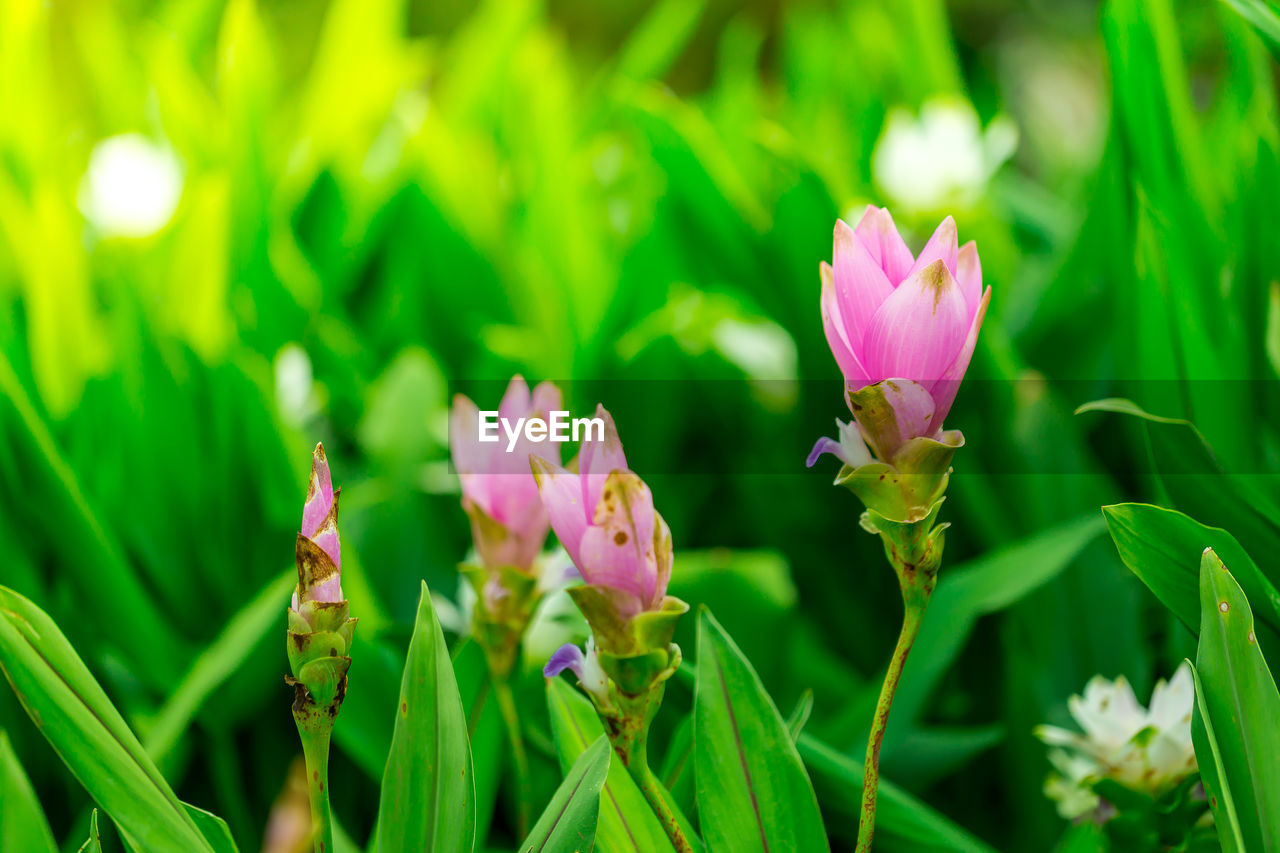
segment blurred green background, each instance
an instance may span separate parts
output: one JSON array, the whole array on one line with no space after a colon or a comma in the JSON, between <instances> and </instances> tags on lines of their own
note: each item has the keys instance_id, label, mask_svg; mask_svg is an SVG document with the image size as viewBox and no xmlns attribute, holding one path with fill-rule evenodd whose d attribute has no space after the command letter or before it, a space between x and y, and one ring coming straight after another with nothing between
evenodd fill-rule
<instances>
[{"instance_id":1,"label":"blurred green background","mask_svg":"<svg viewBox=\"0 0 1280 853\"><path fill-rule=\"evenodd\" d=\"M1160 415L1192 415L1226 462L1251 473L1275 467L1275 359L1280 357L1276 64L1249 27L1227 4L1134 0L1107 3L903 0L845 2L343 0L92 2L8 0L0 10L0 578L55 617L187 800L225 816L244 849L255 849L295 753L281 631L310 448L323 439L343 494L344 583L361 623L332 780L338 817L357 838L368 832L418 577L452 599L469 536L447 460L447 404L458 390L492 406L510 374L560 381L576 411L602 402L614 412L632 467L649 480L678 548L673 593L710 605L755 663L785 715L808 688L815 698L807 732L857 758L901 612L878 542L857 528L857 501L802 464L812 441L847 411L819 318L817 262L830 257L832 224L870 202L888 205L916 250L947 212L979 247L993 300L975 362L949 422L967 435L947 505L948 563L921 647L910 662L885 747L884 774L999 850L1048 850L1064 827L1039 789L1048 766L1031 726L1067 720L1065 699L1095 673L1128 676L1141 697L1194 646L1117 559L1097 507L1124 498L1154 499L1141 434L1115 416L1071 414L1094 397L1131 396ZM74 849L83 838L90 803L5 690L0 714L60 836ZM819 786L837 848L852 837L857 795ZM489 842L511 844L502 816Z\"/></svg>"}]
</instances>

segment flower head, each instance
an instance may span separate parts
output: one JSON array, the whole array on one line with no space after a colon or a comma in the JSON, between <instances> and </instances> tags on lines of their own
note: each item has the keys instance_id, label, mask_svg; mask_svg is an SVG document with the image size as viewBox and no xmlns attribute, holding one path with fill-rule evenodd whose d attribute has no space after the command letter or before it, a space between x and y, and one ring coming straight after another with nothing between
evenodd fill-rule
<instances>
[{"instance_id":1,"label":"flower head","mask_svg":"<svg viewBox=\"0 0 1280 853\"><path fill-rule=\"evenodd\" d=\"M1130 789L1158 797L1198 769L1191 736L1191 725L1195 696L1190 666L1184 662L1167 683L1162 680L1154 687L1149 708L1144 708L1137 700L1130 685L1122 676L1113 682L1096 675L1086 686L1082 696L1072 696L1067 706L1082 730L1082 734L1051 726L1039 726L1034 734L1053 748L1049 758L1056 770L1046 783L1046 794L1056 801L1061 815L1071 820L1099 808L1100 800L1092 790L1093 783L1108 778Z\"/></svg>"},{"instance_id":2,"label":"flower head","mask_svg":"<svg viewBox=\"0 0 1280 853\"><path fill-rule=\"evenodd\" d=\"M622 617L662 607L672 564L671 536L667 525L654 508L652 495L647 485L629 469L612 417L601 405L595 415L605 423L602 441L584 441L575 473L539 456L531 457L532 468L553 530L588 585L609 589Z\"/></svg>"},{"instance_id":3,"label":"flower head","mask_svg":"<svg viewBox=\"0 0 1280 853\"><path fill-rule=\"evenodd\" d=\"M932 435L939 432L969 364L990 296L990 288L982 290L982 274L975 242L959 248L956 226L950 216L943 220L917 258L913 257L887 210L869 205L855 229L838 220L834 232L833 265L821 263L821 307L826 337L851 394L890 379L918 384L924 393L902 390L903 408L898 424L914 435Z\"/></svg>"},{"instance_id":4,"label":"flower head","mask_svg":"<svg viewBox=\"0 0 1280 853\"><path fill-rule=\"evenodd\" d=\"M296 557L299 581L292 600L295 611L303 601L340 602L345 600L341 586L341 552L337 520L340 491L333 488L329 466L322 444L317 444L313 454L312 467L300 530L296 539Z\"/></svg>"},{"instance_id":5,"label":"flower head","mask_svg":"<svg viewBox=\"0 0 1280 853\"><path fill-rule=\"evenodd\" d=\"M542 550L549 527L548 515L539 497L537 484L530 470L529 456L535 447L522 431L510 449L505 441L488 443L479 441L479 408L463 394L454 398L450 429L451 454L461 483L463 507L470 518L474 542L481 561L489 568L512 567L530 573ZM550 382L539 383L531 393L525 380L517 375L511 381L499 406L499 417L514 423L518 418L543 417L562 406L561 391ZM553 458L559 462L558 444L551 444Z\"/></svg>"}]
</instances>

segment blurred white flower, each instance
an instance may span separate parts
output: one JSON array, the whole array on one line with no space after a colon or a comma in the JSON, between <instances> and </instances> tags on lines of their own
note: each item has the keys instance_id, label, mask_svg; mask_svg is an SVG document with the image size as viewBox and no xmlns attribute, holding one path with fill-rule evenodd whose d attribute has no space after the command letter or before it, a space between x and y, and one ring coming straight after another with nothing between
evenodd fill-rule
<instances>
[{"instance_id":1,"label":"blurred white flower","mask_svg":"<svg viewBox=\"0 0 1280 853\"><path fill-rule=\"evenodd\" d=\"M165 226L173 216L182 193L183 173L181 164L171 149L140 134L131 133L107 138L97 144L91 154L88 168L81 183L78 199L79 210L102 236L138 238L150 236Z\"/></svg>"},{"instance_id":2,"label":"blurred white flower","mask_svg":"<svg viewBox=\"0 0 1280 853\"><path fill-rule=\"evenodd\" d=\"M930 212L970 207L981 197L991 176L1012 155L1017 143L1017 129L1007 117L998 117L983 131L975 108L966 100L951 96L929 100L923 106L918 117L903 108L895 108L890 114L873 156L872 167L874 180L891 202L891 208L913 212Z\"/></svg>"},{"instance_id":3,"label":"blurred white flower","mask_svg":"<svg viewBox=\"0 0 1280 853\"><path fill-rule=\"evenodd\" d=\"M1090 788L1097 781L1108 778L1130 789L1159 797L1198 769L1192 743L1191 724L1195 698L1190 666L1184 661L1169 682L1159 681L1153 690L1149 710L1141 706L1124 676L1111 681L1097 675L1087 683L1083 696L1072 696L1068 704L1071 714L1083 730L1082 734L1051 726L1039 726L1035 736L1053 748L1048 756L1056 771L1046 781L1045 794L1056 802L1060 815L1071 820L1099 808L1100 801Z\"/></svg>"},{"instance_id":4,"label":"blurred white flower","mask_svg":"<svg viewBox=\"0 0 1280 853\"><path fill-rule=\"evenodd\" d=\"M296 343L290 343L281 348L273 362L277 408L282 419L292 426L301 427L319 411L319 401L315 391L312 365L304 349Z\"/></svg>"}]
</instances>

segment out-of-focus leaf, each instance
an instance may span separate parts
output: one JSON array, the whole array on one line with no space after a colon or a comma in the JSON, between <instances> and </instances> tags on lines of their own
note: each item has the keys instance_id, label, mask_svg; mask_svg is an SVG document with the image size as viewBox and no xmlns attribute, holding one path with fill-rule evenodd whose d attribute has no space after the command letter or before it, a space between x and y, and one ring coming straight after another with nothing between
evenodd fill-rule
<instances>
[{"instance_id":1,"label":"out-of-focus leaf","mask_svg":"<svg viewBox=\"0 0 1280 853\"><path fill-rule=\"evenodd\" d=\"M1224 772L1218 781L1230 793L1246 850L1274 850L1280 843L1280 826L1275 819L1280 813L1280 731L1275 724L1280 718L1280 695L1255 638L1253 617L1245 594L1213 549L1205 549L1200 566L1201 624L1196 666L1203 697L1202 715L1206 722L1206 733L1211 725Z\"/></svg>"},{"instance_id":2,"label":"out-of-focus leaf","mask_svg":"<svg viewBox=\"0 0 1280 853\"><path fill-rule=\"evenodd\" d=\"M794 741L798 738L812 713L814 701L813 691L806 688L787 719L787 727Z\"/></svg>"},{"instance_id":3,"label":"out-of-focus leaf","mask_svg":"<svg viewBox=\"0 0 1280 853\"><path fill-rule=\"evenodd\" d=\"M644 853L673 850L668 837L621 761L611 761L601 795L600 810L594 848L602 853ZM589 700L579 693L563 677L547 680L548 703L553 734L562 770L566 773L604 732L598 717Z\"/></svg>"},{"instance_id":4,"label":"out-of-focus leaf","mask_svg":"<svg viewBox=\"0 0 1280 853\"><path fill-rule=\"evenodd\" d=\"M182 646L122 555L118 543L114 541L91 506L79 482L7 360L0 355L0 400L6 400L17 416L25 457L37 465L31 473L38 480L26 486L49 501L35 517L55 523L56 527L44 531L69 571L73 571L88 600L96 602L90 612L128 614L127 630L112 631L109 639L126 650L139 671L158 685L167 686L177 675Z\"/></svg>"},{"instance_id":5,"label":"out-of-focus leaf","mask_svg":"<svg viewBox=\"0 0 1280 853\"><path fill-rule=\"evenodd\" d=\"M1187 627L1198 633L1201 624L1200 583L1197 562L1206 547L1211 547L1232 569L1233 575L1254 604L1254 613L1272 629L1280 632L1280 595L1232 535L1227 531L1203 525L1179 512L1145 504L1119 504L1103 508L1103 513L1122 560Z\"/></svg>"},{"instance_id":6,"label":"out-of-focus leaf","mask_svg":"<svg viewBox=\"0 0 1280 853\"><path fill-rule=\"evenodd\" d=\"M903 853L926 851L961 853L994 853L994 849L882 776L879 781L876 830L876 847ZM843 820L831 820L832 835L851 844L856 835L863 778L863 766L807 733L801 733L797 746L810 771L828 813L840 816Z\"/></svg>"},{"instance_id":7,"label":"out-of-focus leaf","mask_svg":"<svg viewBox=\"0 0 1280 853\"><path fill-rule=\"evenodd\" d=\"M270 582L238 613L232 618L223 631L196 659L157 715L145 739L147 750L154 760L161 763L193 720L206 698L239 668L246 655L256 650L261 639L273 629L280 630L282 613L296 579L295 571L290 570Z\"/></svg>"},{"instance_id":8,"label":"out-of-focus leaf","mask_svg":"<svg viewBox=\"0 0 1280 853\"><path fill-rule=\"evenodd\" d=\"M211 849L146 752L54 622L30 601L0 586L0 664L28 714L77 779L111 817L126 840L137 849L206 851Z\"/></svg>"},{"instance_id":9,"label":"out-of-focus leaf","mask_svg":"<svg viewBox=\"0 0 1280 853\"><path fill-rule=\"evenodd\" d=\"M1268 0L1222 0L1251 24L1273 52L1280 53L1280 6Z\"/></svg>"},{"instance_id":10,"label":"out-of-focus leaf","mask_svg":"<svg viewBox=\"0 0 1280 853\"><path fill-rule=\"evenodd\" d=\"M416 622L405 667L393 738L382 785L377 832L380 851L430 850L442 853L471 853L476 832L474 777L465 716L449 653L425 583L423 583Z\"/></svg>"},{"instance_id":11,"label":"out-of-focus leaf","mask_svg":"<svg viewBox=\"0 0 1280 853\"><path fill-rule=\"evenodd\" d=\"M555 853L559 851L589 851L593 848L600 805L600 793L607 776L612 749L607 738L602 735L577 759L520 848L523 853Z\"/></svg>"},{"instance_id":12,"label":"out-of-focus leaf","mask_svg":"<svg viewBox=\"0 0 1280 853\"><path fill-rule=\"evenodd\" d=\"M0 850L27 851L31 853L57 853L58 848L38 799L12 747L6 732L0 729Z\"/></svg>"},{"instance_id":13,"label":"out-of-focus leaf","mask_svg":"<svg viewBox=\"0 0 1280 853\"><path fill-rule=\"evenodd\" d=\"M930 694L963 647L979 617L1005 608L1059 575L1102 530L1102 522L1095 515L1073 521L982 556L968 563L943 571L929 606L929 611L906 664L894 703L894 718L900 730L906 721L917 719L926 707ZM886 735L889 745L900 739L891 725Z\"/></svg>"},{"instance_id":14,"label":"out-of-focus leaf","mask_svg":"<svg viewBox=\"0 0 1280 853\"><path fill-rule=\"evenodd\" d=\"M786 725L747 659L704 607L699 614L698 639L698 676L694 708L695 724L694 747L698 813L708 848L741 851L797 850L816 851L829 849L816 796Z\"/></svg>"},{"instance_id":15,"label":"out-of-focus leaf","mask_svg":"<svg viewBox=\"0 0 1280 853\"><path fill-rule=\"evenodd\" d=\"M638 80L661 77L679 55L696 30L697 24L706 6L706 0L664 0L652 6L643 21L632 33L622 51L618 63L618 70L621 75Z\"/></svg>"}]
</instances>

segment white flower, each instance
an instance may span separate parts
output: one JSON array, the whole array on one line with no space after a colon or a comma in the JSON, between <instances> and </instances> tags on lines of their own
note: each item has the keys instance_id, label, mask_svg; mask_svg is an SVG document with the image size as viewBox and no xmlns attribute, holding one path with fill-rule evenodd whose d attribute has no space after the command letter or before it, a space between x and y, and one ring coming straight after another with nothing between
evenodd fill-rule
<instances>
[{"instance_id":1,"label":"white flower","mask_svg":"<svg viewBox=\"0 0 1280 853\"><path fill-rule=\"evenodd\" d=\"M183 179L182 166L170 148L152 141L140 134L132 133L107 138L98 143L92 151L88 168L81 184L78 205L82 213L103 236L138 238L150 236L165 226L173 216L181 196Z\"/></svg>"},{"instance_id":2,"label":"white flower","mask_svg":"<svg viewBox=\"0 0 1280 853\"><path fill-rule=\"evenodd\" d=\"M1068 704L1071 714L1083 730L1082 734L1051 726L1039 726L1034 734L1053 748L1048 756L1056 771L1045 784L1045 794L1055 801L1063 818L1073 819L1096 809L1101 801L1090 789L1097 780L1108 778L1130 789L1159 797L1198 769L1190 732L1194 703L1194 685L1189 665L1184 661L1169 682L1159 681L1153 691L1149 710L1140 705L1123 675L1112 682L1097 675L1087 684L1083 696L1072 696Z\"/></svg>"},{"instance_id":3,"label":"white flower","mask_svg":"<svg viewBox=\"0 0 1280 853\"><path fill-rule=\"evenodd\" d=\"M890 114L872 158L873 178L897 209L921 212L970 207L981 197L991 176L1012 155L1017 143L1017 129L1008 118L998 117L983 131L976 111L968 101L955 97L934 98L924 104L918 117L904 108L895 108Z\"/></svg>"}]
</instances>

